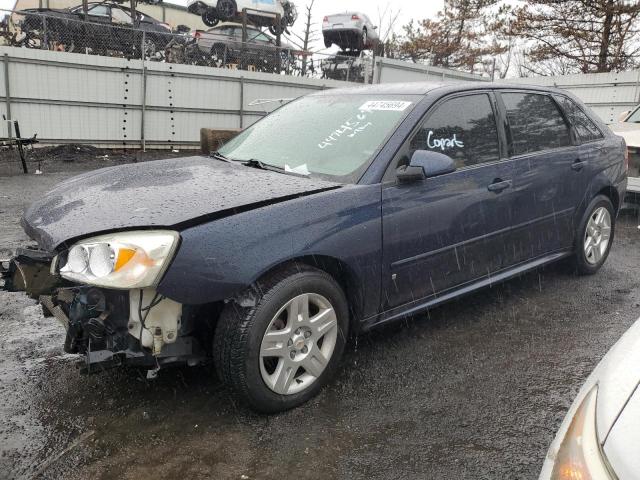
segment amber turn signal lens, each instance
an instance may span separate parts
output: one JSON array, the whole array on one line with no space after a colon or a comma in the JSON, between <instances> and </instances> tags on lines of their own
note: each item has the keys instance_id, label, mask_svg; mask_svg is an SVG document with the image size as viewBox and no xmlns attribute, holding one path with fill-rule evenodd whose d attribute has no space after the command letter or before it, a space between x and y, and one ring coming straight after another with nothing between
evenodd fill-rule
<instances>
[{"instance_id":1,"label":"amber turn signal lens","mask_svg":"<svg viewBox=\"0 0 640 480\"><path fill-rule=\"evenodd\" d=\"M114 271L118 271L132 259L136 252L135 250L127 248L120 248L118 251L116 262L114 267Z\"/></svg>"}]
</instances>

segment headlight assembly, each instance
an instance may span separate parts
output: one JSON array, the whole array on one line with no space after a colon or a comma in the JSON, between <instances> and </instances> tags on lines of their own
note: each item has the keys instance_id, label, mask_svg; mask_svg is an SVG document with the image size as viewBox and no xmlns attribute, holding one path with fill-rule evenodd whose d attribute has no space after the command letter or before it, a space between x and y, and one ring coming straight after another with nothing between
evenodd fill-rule
<instances>
[{"instance_id":1,"label":"headlight assembly","mask_svg":"<svg viewBox=\"0 0 640 480\"><path fill-rule=\"evenodd\" d=\"M597 385L588 393L575 413L560 446L556 457L551 479L556 480L610 480L617 478L611 474L597 435L596 420Z\"/></svg>"},{"instance_id":2,"label":"headlight assembly","mask_svg":"<svg viewBox=\"0 0 640 480\"><path fill-rule=\"evenodd\" d=\"M132 231L99 236L80 241L69 250L66 256L66 262L61 262L60 274L63 278L76 282L109 288L122 289L145 288L156 286L172 258L179 241L179 233L171 231Z\"/></svg>"}]
</instances>

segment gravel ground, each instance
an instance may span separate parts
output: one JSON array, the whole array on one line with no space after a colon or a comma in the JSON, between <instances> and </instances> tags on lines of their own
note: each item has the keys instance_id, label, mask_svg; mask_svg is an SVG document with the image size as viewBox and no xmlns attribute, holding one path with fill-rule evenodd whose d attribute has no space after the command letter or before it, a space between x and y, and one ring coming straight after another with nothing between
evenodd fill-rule
<instances>
[{"instance_id":1,"label":"gravel ground","mask_svg":"<svg viewBox=\"0 0 640 480\"><path fill-rule=\"evenodd\" d=\"M316 479L532 479L538 476L547 447L578 389L599 360L640 314L640 252L636 218L628 213L620 218L612 253L598 276L576 278L562 265L549 267L418 316L359 337L349 345L337 379L309 404L283 415L259 416L236 404L209 368L165 370L151 383L134 371L115 370L89 377L80 375L74 365L75 357L62 354L63 331L54 320L44 319L35 303L18 294L0 294L0 478L95 479L281 479L285 478ZM17 223L24 205L70 174L69 166L82 170L98 166L99 160L67 164L67 172L0 177L0 246L13 248L26 241Z\"/></svg>"}]
</instances>

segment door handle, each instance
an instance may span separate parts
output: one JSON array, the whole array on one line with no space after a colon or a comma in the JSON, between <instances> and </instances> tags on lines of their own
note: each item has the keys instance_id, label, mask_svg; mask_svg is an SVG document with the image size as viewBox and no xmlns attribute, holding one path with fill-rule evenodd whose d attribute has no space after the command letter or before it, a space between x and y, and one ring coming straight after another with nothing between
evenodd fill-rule
<instances>
[{"instance_id":1,"label":"door handle","mask_svg":"<svg viewBox=\"0 0 640 480\"><path fill-rule=\"evenodd\" d=\"M571 166L571 169L578 172L582 170L588 162L580 159L576 159Z\"/></svg>"},{"instance_id":2,"label":"door handle","mask_svg":"<svg viewBox=\"0 0 640 480\"><path fill-rule=\"evenodd\" d=\"M495 193L500 193L506 189L511 187L512 183L513 182L509 180L505 181L501 179L498 178L493 181L493 183L488 186L488 190Z\"/></svg>"}]
</instances>

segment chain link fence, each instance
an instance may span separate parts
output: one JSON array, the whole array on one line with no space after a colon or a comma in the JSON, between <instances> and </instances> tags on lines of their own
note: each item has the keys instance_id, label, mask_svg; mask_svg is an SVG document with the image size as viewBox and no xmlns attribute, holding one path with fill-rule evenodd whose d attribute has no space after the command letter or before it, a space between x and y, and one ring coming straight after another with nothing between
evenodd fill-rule
<instances>
[{"instance_id":1,"label":"chain link fence","mask_svg":"<svg viewBox=\"0 0 640 480\"><path fill-rule=\"evenodd\" d=\"M358 52L330 55L304 51L288 44L284 37L278 47L276 38L254 27L244 27L240 24L226 23L205 31L192 31L183 26L173 31L165 24L139 13L134 21L128 8L107 4L99 4L105 8L98 12L90 11L91 15L85 15L79 8L55 11L44 11L35 9L19 11L0 10L0 15L4 14L4 18L0 24L1 41L3 45L60 52L70 52L159 62L251 71L275 74L361 83L371 83L374 59L369 52Z\"/></svg>"}]
</instances>

